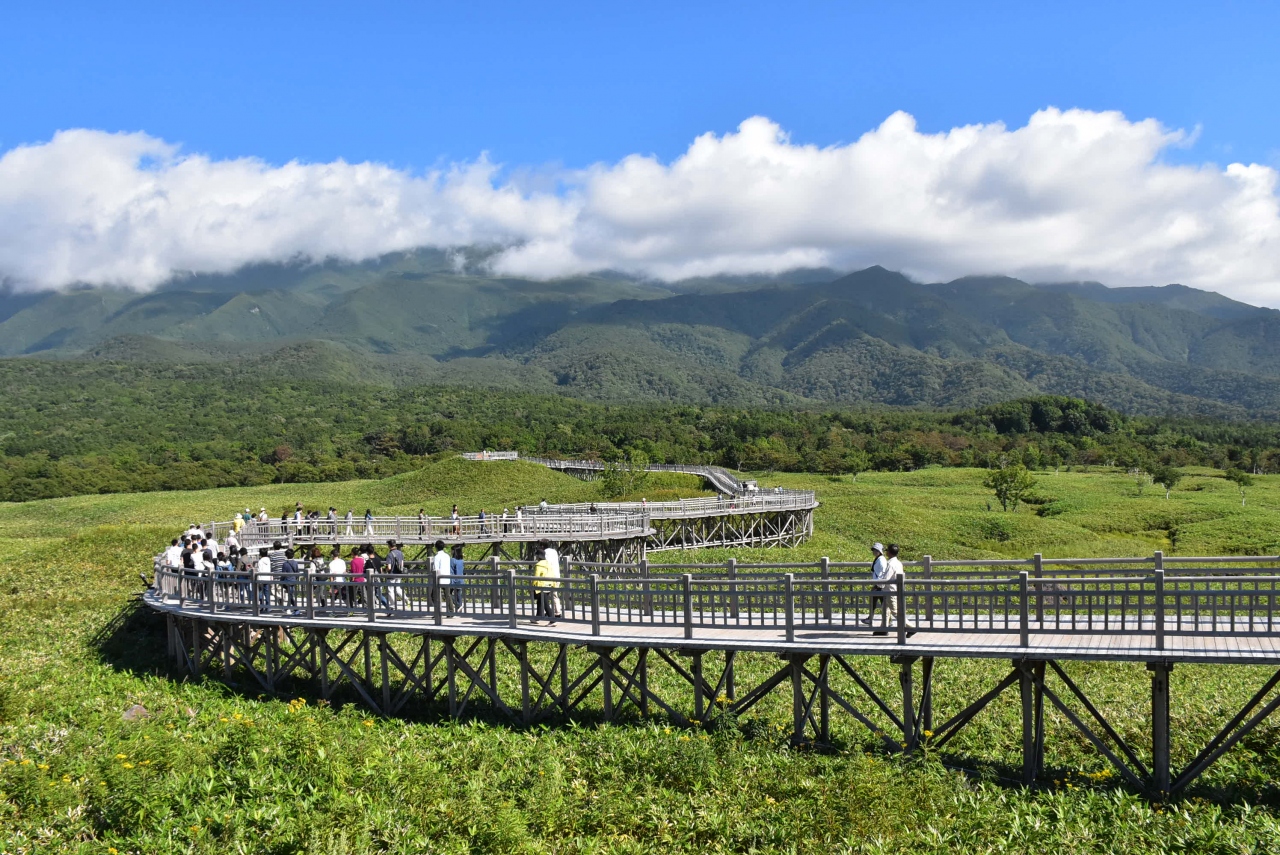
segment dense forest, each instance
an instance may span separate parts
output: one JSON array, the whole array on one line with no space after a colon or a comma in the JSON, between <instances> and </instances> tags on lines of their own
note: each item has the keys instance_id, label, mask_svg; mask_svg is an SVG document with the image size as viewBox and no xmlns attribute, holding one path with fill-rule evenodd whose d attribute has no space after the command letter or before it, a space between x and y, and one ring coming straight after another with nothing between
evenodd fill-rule
<instances>
[{"instance_id":1,"label":"dense forest","mask_svg":"<svg viewBox=\"0 0 1280 855\"><path fill-rule=\"evenodd\" d=\"M583 455L609 459L638 449L654 462L708 462L751 471L774 470L845 474L868 470L904 470L930 466L992 466L1010 462L1034 468L1089 465L1205 465L1259 472L1280 471L1280 428L1268 424L1127 416L1076 398L1040 396L956 412L882 409L837 410L761 409L682 405L616 406L556 396L437 387L387 388L294 379L269 373L251 375L229 365L167 367L68 361L5 360L0 363L5 405L0 412L0 500L13 501L91 493L204 488L282 482L336 481L385 476L414 468L433 456L486 448L559 456Z\"/></svg>"}]
</instances>

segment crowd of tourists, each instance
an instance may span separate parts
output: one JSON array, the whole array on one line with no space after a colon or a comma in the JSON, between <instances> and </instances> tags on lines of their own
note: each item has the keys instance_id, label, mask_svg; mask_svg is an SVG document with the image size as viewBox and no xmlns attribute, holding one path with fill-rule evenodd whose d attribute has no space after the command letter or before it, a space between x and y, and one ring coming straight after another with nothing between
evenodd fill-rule
<instances>
[{"instance_id":1,"label":"crowd of tourists","mask_svg":"<svg viewBox=\"0 0 1280 855\"><path fill-rule=\"evenodd\" d=\"M221 545L212 534L193 524L170 544L161 557L162 565L179 571L197 586L192 596L204 597L209 583L217 600L224 603L253 603L254 589L260 606L282 608L299 615L306 596L298 590L309 581L316 607L366 607L371 596L376 607L391 610L435 605L436 598L450 616L463 609L466 568L462 545L437 540L426 567L437 584L424 584L419 576L401 581L386 577L405 575L409 568L400 542L389 538L383 551L369 543L352 547L286 546L280 539L252 551L239 543L243 525L236 525ZM558 551L546 541L538 542L534 557L534 585L537 607L534 623L545 616L553 624L562 614L558 593L561 561Z\"/></svg>"},{"instance_id":2,"label":"crowd of tourists","mask_svg":"<svg viewBox=\"0 0 1280 855\"><path fill-rule=\"evenodd\" d=\"M342 514L332 505L324 512L317 509L306 510L300 502L292 509L283 511L277 519L263 507L255 514L248 507L233 517L232 523L237 536L246 528L260 538L271 535L366 537L375 537L375 518L370 508L358 516L354 508L349 508ZM463 518L456 503L448 516L432 517L421 507L415 517L396 517L405 530L416 524L417 537L421 540L434 535L459 536L463 535ZM499 532L506 534L525 533L529 530L524 509L518 506L514 511L504 506L500 514L493 514L481 507L475 517L481 536ZM544 511L548 506L544 498L538 508Z\"/></svg>"}]
</instances>

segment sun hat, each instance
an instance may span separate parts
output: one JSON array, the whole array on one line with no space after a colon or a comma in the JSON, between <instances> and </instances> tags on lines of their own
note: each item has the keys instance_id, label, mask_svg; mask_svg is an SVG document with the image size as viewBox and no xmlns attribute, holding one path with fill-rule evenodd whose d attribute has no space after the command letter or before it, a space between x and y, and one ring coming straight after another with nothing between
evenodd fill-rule
<instances>
[{"instance_id":1,"label":"sun hat","mask_svg":"<svg viewBox=\"0 0 1280 855\"><path fill-rule=\"evenodd\" d=\"M882 543L878 542L874 542L872 546L873 551L882 553L886 550Z\"/></svg>"}]
</instances>

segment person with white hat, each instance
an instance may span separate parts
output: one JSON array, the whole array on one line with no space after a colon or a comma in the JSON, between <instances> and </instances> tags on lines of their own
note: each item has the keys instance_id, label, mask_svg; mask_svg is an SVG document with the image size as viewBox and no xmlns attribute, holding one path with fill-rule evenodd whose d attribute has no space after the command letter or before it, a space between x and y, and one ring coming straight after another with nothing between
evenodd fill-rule
<instances>
[{"instance_id":1,"label":"person with white hat","mask_svg":"<svg viewBox=\"0 0 1280 855\"><path fill-rule=\"evenodd\" d=\"M872 587L873 593L870 598L870 611L868 617L861 619L861 623L865 625L871 624L878 608L883 611L885 607L886 598L883 593L884 587L882 583L888 572L888 566L884 554L884 545L880 542L874 542L871 547L874 557L871 573L871 577L874 583Z\"/></svg>"}]
</instances>

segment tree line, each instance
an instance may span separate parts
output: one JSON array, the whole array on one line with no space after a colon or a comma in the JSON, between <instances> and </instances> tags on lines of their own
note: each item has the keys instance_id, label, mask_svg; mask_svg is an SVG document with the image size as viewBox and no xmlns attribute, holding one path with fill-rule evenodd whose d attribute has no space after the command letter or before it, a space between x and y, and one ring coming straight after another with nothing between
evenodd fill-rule
<instances>
[{"instance_id":1,"label":"tree line","mask_svg":"<svg viewBox=\"0 0 1280 855\"><path fill-rule=\"evenodd\" d=\"M908 470L932 465L998 468L1015 464L1030 470L1067 466L1102 465L1144 469L1205 465L1251 473L1280 471L1280 430L1267 424L1128 416L1079 399L1045 395L958 412L880 409L768 410L693 405L641 406L599 404L553 395L436 387L392 388L302 380L268 374L247 376L229 365L172 366L7 360L0 363L6 405L0 413L0 500L17 501L66 495L377 478L412 469L437 456L488 448L551 456L680 463L709 463L749 471L809 472L855 476L865 470Z\"/></svg>"}]
</instances>

